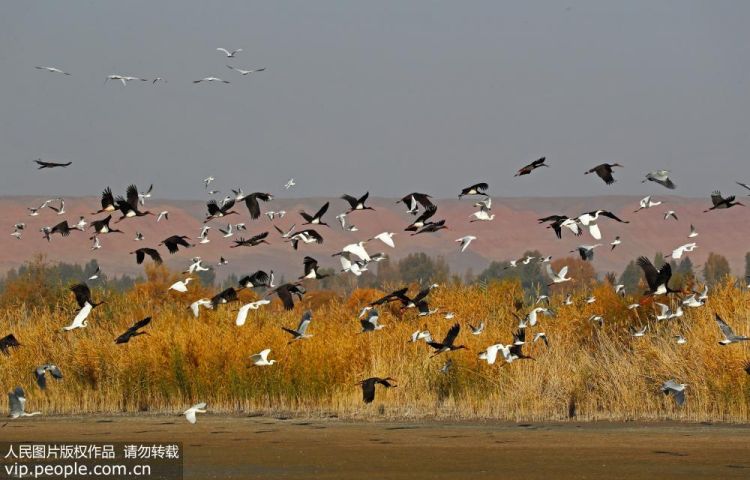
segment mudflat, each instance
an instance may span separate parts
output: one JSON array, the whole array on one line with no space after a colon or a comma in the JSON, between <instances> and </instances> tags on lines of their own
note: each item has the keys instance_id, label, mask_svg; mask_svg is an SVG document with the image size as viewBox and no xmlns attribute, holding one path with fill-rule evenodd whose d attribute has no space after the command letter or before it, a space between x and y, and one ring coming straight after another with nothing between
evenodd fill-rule
<instances>
[{"instance_id":1,"label":"mudflat","mask_svg":"<svg viewBox=\"0 0 750 480\"><path fill-rule=\"evenodd\" d=\"M702 479L750 478L750 426L717 424L591 422L587 423L457 423L426 421L388 423L314 419L199 415L197 425L188 424L183 417L168 416L56 417L9 420L0 427L0 438L4 441L81 441L182 442L184 449L184 473L186 479L327 479L374 478L404 479L467 478L478 479L514 478L577 479L618 478L647 479L659 478Z\"/></svg>"}]
</instances>

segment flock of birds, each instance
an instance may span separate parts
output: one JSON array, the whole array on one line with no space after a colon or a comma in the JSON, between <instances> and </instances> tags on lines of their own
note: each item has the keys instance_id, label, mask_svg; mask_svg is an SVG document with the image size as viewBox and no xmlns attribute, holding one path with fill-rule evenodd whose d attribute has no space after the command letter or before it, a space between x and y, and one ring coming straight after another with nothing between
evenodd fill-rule
<instances>
[{"instance_id":1,"label":"flock of birds","mask_svg":"<svg viewBox=\"0 0 750 480\"><path fill-rule=\"evenodd\" d=\"M153 185L143 192L131 184L122 195L115 195L109 187L103 190L99 207L91 214L100 216L89 220L81 216L74 224L66 220L39 228L43 237L49 241L56 235L67 237L89 231L93 250L101 249L107 235L127 233L115 226L128 224L131 219L153 216L156 222L169 222L169 211L152 212L145 207L153 192ZM197 319L202 309L217 309L227 304L241 302L237 293L244 289L258 289L264 293L260 300L240 305L235 322L238 327L245 325L249 313L271 303L270 297L276 296L288 311L307 294L303 282L325 278L316 259L306 254L302 261L302 274L297 281L276 285L273 271L258 270L241 278L236 286L226 288L210 298L198 298L187 307ZM164 253L172 254L210 242L211 223L242 215L238 208L244 202L250 221L256 221L264 214L271 222L285 218L288 212L265 209L275 196L267 192L245 193L239 187L221 200L207 202L205 222L195 240L185 234L169 235L154 246L137 248L130 252L141 265L148 257L153 263L162 264ZM672 273L669 262L657 267L644 256L638 259L648 287L641 301L627 307L634 310L664 296L678 295L679 301L676 309L666 303L654 301L656 320L678 319L684 315L683 308L700 308L706 305L708 290L690 292L670 284ZM533 358L523 350L530 343L541 341L548 346L549 341L545 332L537 331L532 338L526 334L538 325L543 316L554 316L555 312L549 305L549 297L540 296L528 313L522 301L516 305L518 324L509 343L492 343L478 354L478 359L492 365L500 361L502 365ZM406 286L363 306L359 316L362 334L373 334L382 329L378 308L394 302L405 312L413 309L419 317L434 315L439 310L430 306L429 295L438 285L432 284L411 295ZM327 202L314 212L299 211L301 230L294 224L287 229L272 223L280 241L290 244L292 251L324 242L324 228L332 228L326 221L331 202ZM608 210L598 209L574 217L558 214L538 219L562 239L564 233L578 237L586 232L596 241L604 239L600 224L604 220L629 224ZM438 208L431 195L414 191L397 200L413 218L403 230L413 236L433 234L449 228L445 219L436 219ZM385 231L368 239L345 245L335 255L341 263L339 274L363 275L370 264L386 258L385 252L370 253L367 249L376 243L395 249L394 232ZM458 342L462 324L456 322L438 342L426 328L414 332L408 341L423 342L432 349L432 357L467 348ZM61 328L69 333L87 327L89 315L104 301L94 302L89 284L82 282L70 287L79 309L70 324ZM488 182L480 182L462 189L457 198L474 197L477 211L470 215L469 222L491 222L494 218ZM270 231L244 235L248 228L245 223L229 223L216 228L224 238L233 238L230 248L255 247L270 243ZM367 191L361 196L342 195L346 208L335 217L343 231L358 232L350 216L370 215L375 209L367 204L369 195ZM567 265L556 271L551 266L551 257L528 257L510 261L506 269L535 262L545 263L550 287L572 281ZM190 290L191 275L213 268L196 255L185 272L187 276L168 287L177 298ZM290 337L289 343L311 339L313 312L306 310L296 328L281 327ZM373 403L377 384L387 388L396 387L396 380L390 377L370 377L359 382L365 403ZM20 386L9 394L10 416L14 418L37 415L41 412L25 412L26 394ZM136 322L113 341L124 345L147 332L151 316ZM28 208L29 216L38 217L47 209L58 215L65 215L65 199L56 198ZM46 388L46 373L58 380L64 378L61 369L55 364L43 364L33 371L40 390ZM706 212L743 206L735 197L714 192ZM722 336L721 345L747 341L750 337L739 335L717 314L715 318ZM669 378L660 388L680 405L684 404L686 385ZM614 184L615 169L623 165L603 163L584 173L596 175L608 185ZM667 170L657 170L647 174L642 182L654 182L668 189L676 188ZM277 361L269 358L272 349L267 348L248 358L251 365L271 368ZM600 243L580 245L572 251L585 261L591 261ZM517 170L516 177L528 176L541 167L550 168L544 157ZM22 344L12 333L0 339L0 352L6 354ZM196 414L206 412L207 403L199 403L183 413L190 423L196 423ZM35 159L39 169L50 170L70 167L73 162L59 163ZM671 256L676 259L697 247L692 241L676 248ZM111 74L106 80L120 80L124 86L131 81L148 81L144 78ZM477 237L469 235L454 240L463 253ZM649 195L642 200L636 212L661 205ZM203 180L203 187L210 194L219 193L211 187L216 178L209 176ZM14 226L13 236L20 240L27 226L21 221ZM644 337L649 329L646 325L639 328L631 327L632 337ZM486 326L483 322L476 326L469 325L472 335L481 336ZM229 58L235 58L242 49L233 50L217 49ZM589 321L602 327L605 320L601 315L592 315ZM71 75L55 67L36 67L52 73ZM216 77L206 77L193 82L229 82ZM132 231L134 242L146 242L142 232ZM228 66L243 76L265 69L243 70ZM678 219L677 211L665 211L664 220ZM611 241L610 252L623 242L619 236ZM287 190L297 185L293 178L282 186ZM688 238L693 239L699 234L692 225ZM448 372L453 363L450 359L440 369ZM568 294L562 305L572 305L572 296ZM624 286L615 285L615 292L624 295ZM216 266L226 265L228 260L221 256ZM677 335L676 343L685 344L685 338ZM446 312L445 319L454 318L454 313ZM97 272L88 279L96 280L101 272ZM593 295L585 303L595 303ZM750 185L738 184L750 191ZM547 307L537 305L546 300ZM750 363L744 368L750 374Z\"/></svg>"}]
</instances>

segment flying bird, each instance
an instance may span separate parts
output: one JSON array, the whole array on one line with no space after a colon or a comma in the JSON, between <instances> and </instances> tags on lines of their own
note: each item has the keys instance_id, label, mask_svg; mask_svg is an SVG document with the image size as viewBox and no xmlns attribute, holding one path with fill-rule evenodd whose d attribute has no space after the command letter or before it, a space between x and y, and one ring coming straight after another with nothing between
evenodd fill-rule
<instances>
[{"instance_id":1,"label":"flying bird","mask_svg":"<svg viewBox=\"0 0 750 480\"><path fill-rule=\"evenodd\" d=\"M168 250L170 254L174 254L178 252L179 247L183 247L187 248L195 246L187 241L190 237L182 235L174 235L165 239L159 243L159 246L165 246Z\"/></svg>"},{"instance_id":2,"label":"flying bird","mask_svg":"<svg viewBox=\"0 0 750 480\"><path fill-rule=\"evenodd\" d=\"M407 213L414 215L416 215L418 211L420 204L425 210L435 205L430 201L431 196L423 193L414 192L405 196L396 202L396 204L401 203L407 206Z\"/></svg>"},{"instance_id":3,"label":"flying bird","mask_svg":"<svg viewBox=\"0 0 750 480\"><path fill-rule=\"evenodd\" d=\"M236 54L241 52L244 50L241 48L233 50L230 51L224 48L219 47L216 50L225 54L227 58L235 58Z\"/></svg>"},{"instance_id":4,"label":"flying bird","mask_svg":"<svg viewBox=\"0 0 750 480\"><path fill-rule=\"evenodd\" d=\"M35 66L35 69L44 70L51 73L55 73L62 74L68 76L72 75L71 74L60 69L55 67L47 66Z\"/></svg>"},{"instance_id":5,"label":"flying bird","mask_svg":"<svg viewBox=\"0 0 750 480\"><path fill-rule=\"evenodd\" d=\"M136 260L137 264L142 264L145 258L145 256L149 256L156 265L162 264L163 261L161 256L156 249L144 247L129 253L136 255Z\"/></svg>"},{"instance_id":6,"label":"flying bird","mask_svg":"<svg viewBox=\"0 0 750 480\"><path fill-rule=\"evenodd\" d=\"M300 215L302 216L305 221L304 225L310 224L315 225L324 225L328 226L328 223L323 222L322 217L327 211L329 207L329 202L326 202L314 215L310 215L304 211L300 211Z\"/></svg>"},{"instance_id":7,"label":"flying bird","mask_svg":"<svg viewBox=\"0 0 750 480\"><path fill-rule=\"evenodd\" d=\"M624 167L618 163L611 164L603 163L585 172L585 174L596 173L607 185L611 185L616 181L613 176L613 167Z\"/></svg>"},{"instance_id":8,"label":"flying bird","mask_svg":"<svg viewBox=\"0 0 750 480\"><path fill-rule=\"evenodd\" d=\"M59 381L64 377L60 369L56 365L52 364L45 364L36 368L34 371L35 378L38 385L41 390L45 390L47 385L46 378L46 373L49 372L55 380Z\"/></svg>"},{"instance_id":9,"label":"flying bird","mask_svg":"<svg viewBox=\"0 0 750 480\"><path fill-rule=\"evenodd\" d=\"M750 340L750 337L746 336L736 335L731 327L717 314L715 314L715 318L716 322L725 338L718 342L722 345L727 345L732 343L736 343Z\"/></svg>"},{"instance_id":10,"label":"flying bird","mask_svg":"<svg viewBox=\"0 0 750 480\"><path fill-rule=\"evenodd\" d=\"M274 359L268 361L268 356L272 349L265 349L257 354L251 355L250 360L254 366L268 366L273 365L277 361Z\"/></svg>"},{"instance_id":11,"label":"flying bird","mask_svg":"<svg viewBox=\"0 0 750 480\"><path fill-rule=\"evenodd\" d=\"M460 244L459 249L460 252L464 252L468 247L471 243L473 241L477 239L477 237L472 235L468 235L455 240L455 242L461 243Z\"/></svg>"},{"instance_id":12,"label":"flying bird","mask_svg":"<svg viewBox=\"0 0 750 480\"><path fill-rule=\"evenodd\" d=\"M25 412L26 399L24 391L22 387L18 386L13 391L8 393L10 410L9 417L13 419L38 415L42 413L37 411L29 413Z\"/></svg>"},{"instance_id":13,"label":"flying bird","mask_svg":"<svg viewBox=\"0 0 750 480\"><path fill-rule=\"evenodd\" d=\"M42 161L41 158L33 161L38 165L39 165L38 170L43 169L60 168L64 168L70 166L73 162L61 163Z\"/></svg>"},{"instance_id":14,"label":"flying bird","mask_svg":"<svg viewBox=\"0 0 750 480\"><path fill-rule=\"evenodd\" d=\"M460 331L460 324L456 323L449 330L442 342L437 342L433 341L428 343L435 351L432 356L433 357L441 353L461 349L466 349L465 345L455 345L454 343Z\"/></svg>"},{"instance_id":15,"label":"flying bird","mask_svg":"<svg viewBox=\"0 0 750 480\"><path fill-rule=\"evenodd\" d=\"M281 285L265 295L268 296L276 294L281 301L286 310L292 310L294 307L294 296L296 295L300 301L301 301L306 291L301 285L287 283Z\"/></svg>"},{"instance_id":16,"label":"flying bird","mask_svg":"<svg viewBox=\"0 0 750 480\"><path fill-rule=\"evenodd\" d=\"M670 264L666 263L657 271L654 266L648 258L642 256L637 259L637 263L643 271L648 287L644 295L648 296L657 295L661 295L671 293L682 293L678 290L673 290L668 284L672 276L672 272Z\"/></svg>"},{"instance_id":17,"label":"flying bird","mask_svg":"<svg viewBox=\"0 0 750 480\"><path fill-rule=\"evenodd\" d=\"M677 383L674 379L670 379L663 383L661 387L661 391L667 396L671 394L675 401L678 406L683 406L685 399L685 389L688 384Z\"/></svg>"},{"instance_id":18,"label":"flying bird","mask_svg":"<svg viewBox=\"0 0 750 480\"><path fill-rule=\"evenodd\" d=\"M187 421L192 424L196 424L196 413L206 413L206 409L207 403L199 403L194 405L185 411L183 413Z\"/></svg>"},{"instance_id":19,"label":"flying bird","mask_svg":"<svg viewBox=\"0 0 750 480\"><path fill-rule=\"evenodd\" d=\"M734 195L723 197L719 191L712 192L711 198L713 206L706 210L704 210L704 213L714 210L721 209L727 209L737 205L741 206L745 206L744 204L738 201L735 201L736 197Z\"/></svg>"},{"instance_id":20,"label":"flying bird","mask_svg":"<svg viewBox=\"0 0 750 480\"><path fill-rule=\"evenodd\" d=\"M307 330L312 319L312 312L308 310L304 312L296 331L285 327L281 327L283 330L292 335L293 338L288 343L307 338L311 338L312 334L306 334Z\"/></svg>"},{"instance_id":21,"label":"flying bird","mask_svg":"<svg viewBox=\"0 0 750 480\"><path fill-rule=\"evenodd\" d=\"M534 170L541 167L550 167L545 162L547 157L542 157L535 161L534 161L518 170L518 172L513 176L516 177L530 174Z\"/></svg>"},{"instance_id":22,"label":"flying bird","mask_svg":"<svg viewBox=\"0 0 750 480\"><path fill-rule=\"evenodd\" d=\"M362 389L364 403L368 404L374 402L376 386L378 383L386 388L392 388L398 386L390 382L395 382L395 379L388 377L384 378L372 377L361 381L356 385L360 385Z\"/></svg>"},{"instance_id":23,"label":"flying bird","mask_svg":"<svg viewBox=\"0 0 750 480\"><path fill-rule=\"evenodd\" d=\"M258 72L262 72L266 70L265 68L260 68L252 70L245 70L241 69L228 65L227 66L228 68L237 72L244 76L250 74Z\"/></svg>"},{"instance_id":24,"label":"flying bird","mask_svg":"<svg viewBox=\"0 0 750 480\"><path fill-rule=\"evenodd\" d=\"M364 195L358 198L344 194L341 198L345 200L349 203L350 207L346 213L350 213L356 210L375 210L371 207L364 205L369 196L369 192L366 192Z\"/></svg>"},{"instance_id":25,"label":"flying bird","mask_svg":"<svg viewBox=\"0 0 750 480\"><path fill-rule=\"evenodd\" d=\"M230 84L231 82L222 79L217 77L210 76L206 77L205 77L198 80L194 80L193 83L196 84L203 82L220 82L226 84Z\"/></svg>"},{"instance_id":26,"label":"flying bird","mask_svg":"<svg viewBox=\"0 0 750 480\"><path fill-rule=\"evenodd\" d=\"M262 299L257 301L245 304L239 309L237 317L235 322L237 326L242 326L245 324L249 310L255 310L259 309L262 305L271 304L270 300Z\"/></svg>"},{"instance_id":27,"label":"flying bird","mask_svg":"<svg viewBox=\"0 0 750 480\"><path fill-rule=\"evenodd\" d=\"M670 172L667 170L656 170L646 174L646 179L641 182L644 183L650 181L657 183L669 189L675 189L676 186L669 177Z\"/></svg>"},{"instance_id":28,"label":"flying bird","mask_svg":"<svg viewBox=\"0 0 750 480\"><path fill-rule=\"evenodd\" d=\"M476 195L487 195L486 191L488 190L489 186L487 183L481 182L483 183L478 183L468 187L464 188L459 195L458 198L462 198L463 196Z\"/></svg>"},{"instance_id":29,"label":"flying bird","mask_svg":"<svg viewBox=\"0 0 750 480\"><path fill-rule=\"evenodd\" d=\"M121 344L128 343L130 339L136 336L143 335L148 335L147 332L140 331L140 329L146 326L150 323L152 318L149 316L135 323L130 327L122 334L115 339L115 344Z\"/></svg>"},{"instance_id":30,"label":"flying bird","mask_svg":"<svg viewBox=\"0 0 750 480\"><path fill-rule=\"evenodd\" d=\"M10 348L16 348L22 345L16 338L13 334L9 334L4 337L0 338L0 352L7 356L10 354Z\"/></svg>"}]
</instances>

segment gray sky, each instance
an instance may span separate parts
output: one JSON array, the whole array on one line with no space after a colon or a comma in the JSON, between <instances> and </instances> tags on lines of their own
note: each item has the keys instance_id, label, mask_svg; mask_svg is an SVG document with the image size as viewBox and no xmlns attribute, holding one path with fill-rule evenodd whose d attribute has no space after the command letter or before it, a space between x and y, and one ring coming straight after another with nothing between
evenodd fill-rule
<instances>
[{"instance_id":1,"label":"gray sky","mask_svg":"<svg viewBox=\"0 0 750 480\"><path fill-rule=\"evenodd\" d=\"M702 196L717 188L735 192L734 180L750 181L750 131L750 1L627 1L456 2L452 1L247 1L197 2L193 0L107 2L94 0L61 2L21 0L4 2L0 22L0 137L2 170L0 194L96 194L107 184L118 190L128 183L156 183L157 197L202 198L201 179L211 173L223 191L233 186L277 192L290 175L298 179L294 196L330 196L369 190L373 196L394 196L420 189L436 196L455 196L459 188L479 180L489 181L494 196L636 194L663 190L639 181L650 168L671 168L680 195ZM603 161L626 164L612 188L582 172ZM110 73L167 78L167 85L102 83ZM546 154L552 167L519 179L511 178L517 167ZM30 161L35 158L75 162L67 171L36 171ZM227 62L243 68L267 67L268 71L243 78L226 68ZM35 70L34 65L55 65L74 74L70 78ZM190 83L209 74L232 80L232 85ZM235 60L223 58L216 47L244 48Z\"/></svg>"}]
</instances>

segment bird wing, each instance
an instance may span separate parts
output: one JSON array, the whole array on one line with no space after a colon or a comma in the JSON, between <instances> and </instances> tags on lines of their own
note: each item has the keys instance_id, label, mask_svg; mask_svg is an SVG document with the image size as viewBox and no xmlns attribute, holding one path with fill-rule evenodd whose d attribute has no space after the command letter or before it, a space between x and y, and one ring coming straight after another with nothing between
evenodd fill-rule
<instances>
[{"instance_id":1,"label":"bird wing","mask_svg":"<svg viewBox=\"0 0 750 480\"><path fill-rule=\"evenodd\" d=\"M625 221L616 216L615 214L609 211L600 211L600 215L603 216L613 219L621 223L630 223L627 221Z\"/></svg>"},{"instance_id":2,"label":"bird wing","mask_svg":"<svg viewBox=\"0 0 750 480\"><path fill-rule=\"evenodd\" d=\"M300 335L304 335L312 319L312 315L311 311L307 310L303 314L302 318L298 326L297 331Z\"/></svg>"},{"instance_id":3,"label":"bird wing","mask_svg":"<svg viewBox=\"0 0 750 480\"><path fill-rule=\"evenodd\" d=\"M369 191L363 195L363 196L358 199L358 203L360 203L364 204L368 198L369 196Z\"/></svg>"},{"instance_id":4,"label":"bird wing","mask_svg":"<svg viewBox=\"0 0 750 480\"><path fill-rule=\"evenodd\" d=\"M593 223L588 225L589 232L594 239L599 240L603 237L600 230L598 224Z\"/></svg>"},{"instance_id":5,"label":"bird wing","mask_svg":"<svg viewBox=\"0 0 750 480\"><path fill-rule=\"evenodd\" d=\"M294 307L294 302L291 293L287 287L287 285L283 285L285 286L279 287L276 291L276 293L279 298L284 306L285 310L292 310Z\"/></svg>"},{"instance_id":6,"label":"bird wing","mask_svg":"<svg viewBox=\"0 0 750 480\"><path fill-rule=\"evenodd\" d=\"M250 308L252 307L252 303L251 303L243 305L239 310L236 319L236 324L237 326L241 326L245 324L248 313Z\"/></svg>"},{"instance_id":7,"label":"bird wing","mask_svg":"<svg viewBox=\"0 0 750 480\"><path fill-rule=\"evenodd\" d=\"M563 266L559 272L558 276L561 278L565 277L567 274L569 268L566 264L565 266ZM548 264L547 264L548 266L550 265Z\"/></svg>"},{"instance_id":8,"label":"bird wing","mask_svg":"<svg viewBox=\"0 0 750 480\"><path fill-rule=\"evenodd\" d=\"M329 207L329 202L326 202L318 211L315 215L314 218L321 218L327 211Z\"/></svg>"},{"instance_id":9,"label":"bird wing","mask_svg":"<svg viewBox=\"0 0 750 480\"><path fill-rule=\"evenodd\" d=\"M350 195L344 194L341 198L347 201L352 209L356 207L358 203L358 199Z\"/></svg>"},{"instance_id":10,"label":"bird wing","mask_svg":"<svg viewBox=\"0 0 750 480\"><path fill-rule=\"evenodd\" d=\"M150 248L144 248L146 249L142 249L144 253L148 254L151 258L156 264L161 264L163 261L161 257L161 256L157 250Z\"/></svg>"},{"instance_id":11,"label":"bird wing","mask_svg":"<svg viewBox=\"0 0 750 480\"><path fill-rule=\"evenodd\" d=\"M260 207L257 196L254 194L248 195L245 199L245 203L248 210L252 219L258 219L261 213L260 211Z\"/></svg>"},{"instance_id":12,"label":"bird wing","mask_svg":"<svg viewBox=\"0 0 750 480\"><path fill-rule=\"evenodd\" d=\"M452 345L458 335L460 331L460 324L456 323L449 330L444 339L442 343L445 345Z\"/></svg>"},{"instance_id":13,"label":"bird wing","mask_svg":"<svg viewBox=\"0 0 750 480\"><path fill-rule=\"evenodd\" d=\"M720 192L716 191L711 194L711 199L714 206L717 206L724 202L724 200Z\"/></svg>"},{"instance_id":14,"label":"bird wing","mask_svg":"<svg viewBox=\"0 0 750 480\"><path fill-rule=\"evenodd\" d=\"M89 287L84 283L78 283L80 284L73 285L70 289L74 294L77 302L80 307L83 307L87 303L91 304L91 296Z\"/></svg>"},{"instance_id":15,"label":"bird wing","mask_svg":"<svg viewBox=\"0 0 750 480\"><path fill-rule=\"evenodd\" d=\"M717 314L715 314L715 319L720 329L726 338L728 339L734 336L734 333L731 327Z\"/></svg>"},{"instance_id":16,"label":"bird wing","mask_svg":"<svg viewBox=\"0 0 750 480\"><path fill-rule=\"evenodd\" d=\"M648 258L642 256L637 259L637 263L639 267L643 270L646 281L652 291L656 289L659 285L658 280L659 273Z\"/></svg>"},{"instance_id":17,"label":"bird wing","mask_svg":"<svg viewBox=\"0 0 750 480\"><path fill-rule=\"evenodd\" d=\"M131 326L127 331L134 332L144 327L150 323L152 319L153 318L149 316L137 322Z\"/></svg>"}]
</instances>

